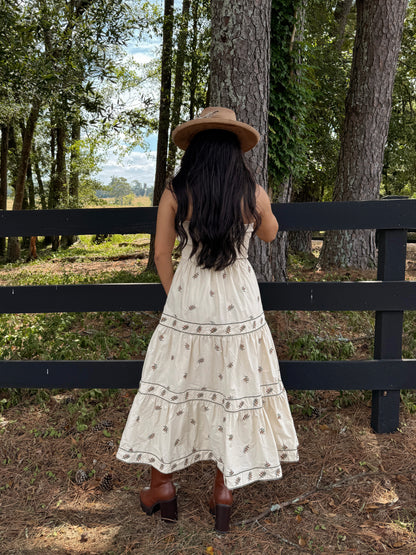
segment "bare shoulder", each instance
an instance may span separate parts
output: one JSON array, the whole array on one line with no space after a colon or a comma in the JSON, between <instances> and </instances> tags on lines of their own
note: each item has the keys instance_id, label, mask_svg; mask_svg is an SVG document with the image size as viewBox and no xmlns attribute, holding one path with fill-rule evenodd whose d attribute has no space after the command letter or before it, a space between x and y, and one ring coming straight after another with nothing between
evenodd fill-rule
<instances>
[{"instance_id":1,"label":"bare shoulder","mask_svg":"<svg viewBox=\"0 0 416 555\"><path fill-rule=\"evenodd\" d=\"M162 207L163 210L170 210L176 213L177 209L177 201L175 196L172 190L168 187L166 187L163 192L159 203L159 207Z\"/></svg>"}]
</instances>

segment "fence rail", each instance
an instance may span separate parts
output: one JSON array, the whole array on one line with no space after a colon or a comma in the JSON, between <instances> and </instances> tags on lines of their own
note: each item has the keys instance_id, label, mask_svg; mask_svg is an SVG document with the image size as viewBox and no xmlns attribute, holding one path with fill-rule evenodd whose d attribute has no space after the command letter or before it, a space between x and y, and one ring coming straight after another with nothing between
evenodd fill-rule
<instances>
[{"instance_id":1,"label":"fence rail","mask_svg":"<svg viewBox=\"0 0 416 555\"><path fill-rule=\"evenodd\" d=\"M325 203L298 203L273 205L273 210L278 219L281 231L304 229L319 231L333 229L377 229L378 245L377 280L372 282L332 282L260 283L264 310L376 310L374 360L344 361L280 361L283 379L288 389L368 389L373 391L371 424L376 432L393 432L399 427L400 388L416 388L416 359L402 360L403 310L416 310L416 282L405 281L406 242L407 230L416 228L416 200L383 200L375 201ZM160 284L115 284L0 287L0 313L120 311L159 311L164 307L165 295ZM68 210L0 212L0 237L15 236L89 234L102 233L150 233L155 231L156 208L105 208ZM138 387L143 361L17 361L0 361L0 387Z\"/></svg>"}]
</instances>

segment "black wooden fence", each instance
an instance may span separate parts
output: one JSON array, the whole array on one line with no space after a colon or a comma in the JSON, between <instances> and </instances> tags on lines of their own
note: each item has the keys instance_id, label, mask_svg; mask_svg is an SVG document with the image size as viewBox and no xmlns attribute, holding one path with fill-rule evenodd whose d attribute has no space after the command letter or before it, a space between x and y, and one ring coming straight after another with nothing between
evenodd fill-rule
<instances>
[{"instance_id":1,"label":"black wooden fence","mask_svg":"<svg viewBox=\"0 0 416 555\"><path fill-rule=\"evenodd\" d=\"M349 361L281 361L282 376L287 389L356 389L373 390L371 425L376 432L394 432L399 426L400 389L416 387L416 359L402 360L402 327L404 310L416 310L416 282L405 281L405 268L407 229L416 229L416 200L381 200L373 201L325 203L299 203L272 205L282 230L378 229L378 263L377 280L369 282L318 282L260 283L264 310L322 310L376 311L374 359ZM86 312L91 311L158 311L163 308L165 297L161 284L125 284L72 285L0 287L0 313ZM149 233L155 230L156 208L107 208L101 209L0 212L0 236L58 235L108 233ZM143 361L13 361L0 361L0 387L96 388L137 388L141 375Z\"/></svg>"}]
</instances>

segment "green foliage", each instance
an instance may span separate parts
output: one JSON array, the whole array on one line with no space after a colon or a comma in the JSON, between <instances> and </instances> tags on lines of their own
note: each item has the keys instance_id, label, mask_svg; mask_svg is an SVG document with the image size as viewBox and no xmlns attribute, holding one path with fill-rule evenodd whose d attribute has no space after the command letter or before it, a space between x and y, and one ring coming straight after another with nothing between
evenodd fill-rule
<instances>
[{"instance_id":1,"label":"green foliage","mask_svg":"<svg viewBox=\"0 0 416 555\"><path fill-rule=\"evenodd\" d=\"M341 336L337 337L325 337L317 336L312 333L305 333L288 344L290 359L303 360L335 360L351 358L355 350L353 344L347 339Z\"/></svg>"},{"instance_id":2,"label":"green foliage","mask_svg":"<svg viewBox=\"0 0 416 555\"><path fill-rule=\"evenodd\" d=\"M276 195L281 182L291 174L297 176L302 175L306 148L304 123L306 112L306 104L310 96L308 87L306 86L305 73L301 63L302 49L298 38L294 43L292 34L295 26L299 24L297 15L302 4L301 0L272 0L271 44L270 104L269 115L269 165L270 183Z\"/></svg>"},{"instance_id":3,"label":"green foliage","mask_svg":"<svg viewBox=\"0 0 416 555\"><path fill-rule=\"evenodd\" d=\"M80 360L84 359L97 360L109 358L128 359L135 357L141 358L145 352L151 336L144 327L140 314L132 313L66 313L62 314L50 314L0 315L0 327L2 334L0 340L0 357L4 360ZM129 327L129 337L123 338L112 332L123 329L127 323Z\"/></svg>"},{"instance_id":4,"label":"green foliage","mask_svg":"<svg viewBox=\"0 0 416 555\"><path fill-rule=\"evenodd\" d=\"M384 158L383 174L381 188L381 195L403 195L416 198L416 116L416 87L415 83L416 73L416 68L414 64L414 53L416 49L416 1L410 1L404 26L402 44L393 92L392 109L389 132Z\"/></svg>"},{"instance_id":5,"label":"green foliage","mask_svg":"<svg viewBox=\"0 0 416 555\"><path fill-rule=\"evenodd\" d=\"M403 358L416 359L416 311L404 311L403 328L403 345L402 354Z\"/></svg>"}]
</instances>

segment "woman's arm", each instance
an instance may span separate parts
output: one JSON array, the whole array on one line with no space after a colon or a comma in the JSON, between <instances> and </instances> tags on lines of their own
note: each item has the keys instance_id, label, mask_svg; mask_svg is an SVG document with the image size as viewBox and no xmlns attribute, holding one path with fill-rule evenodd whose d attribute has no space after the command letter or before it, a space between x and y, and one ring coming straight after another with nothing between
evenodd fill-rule
<instances>
[{"instance_id":1,"label":"woman's arm","mask_svg":"<svg viewBox=\"0 0 416 555\"><path fill-rule=\"evenodd\" d=\"M176 201L171 191L166 188L162 195L158 208L156 229L155 246L155 262L161 282L165 290L166 294L168 294L173 278L172 253L176 237L176 233L174 224L177 207Z\"/></svg>"},{"instance_id":2,"label":"woman's arm","mask_svg":"<svg viewBox=\"0 0 416 555\"><path fill-rule=\"evenodd\" d=\"M275 239L278 229L278 223L272 211L270 200L265 190L257 184L256 195L256 206L261 218L261 224L256 231L257 236L261 239L267 242L270 242Z\"/></svg>"}]
</instances>

